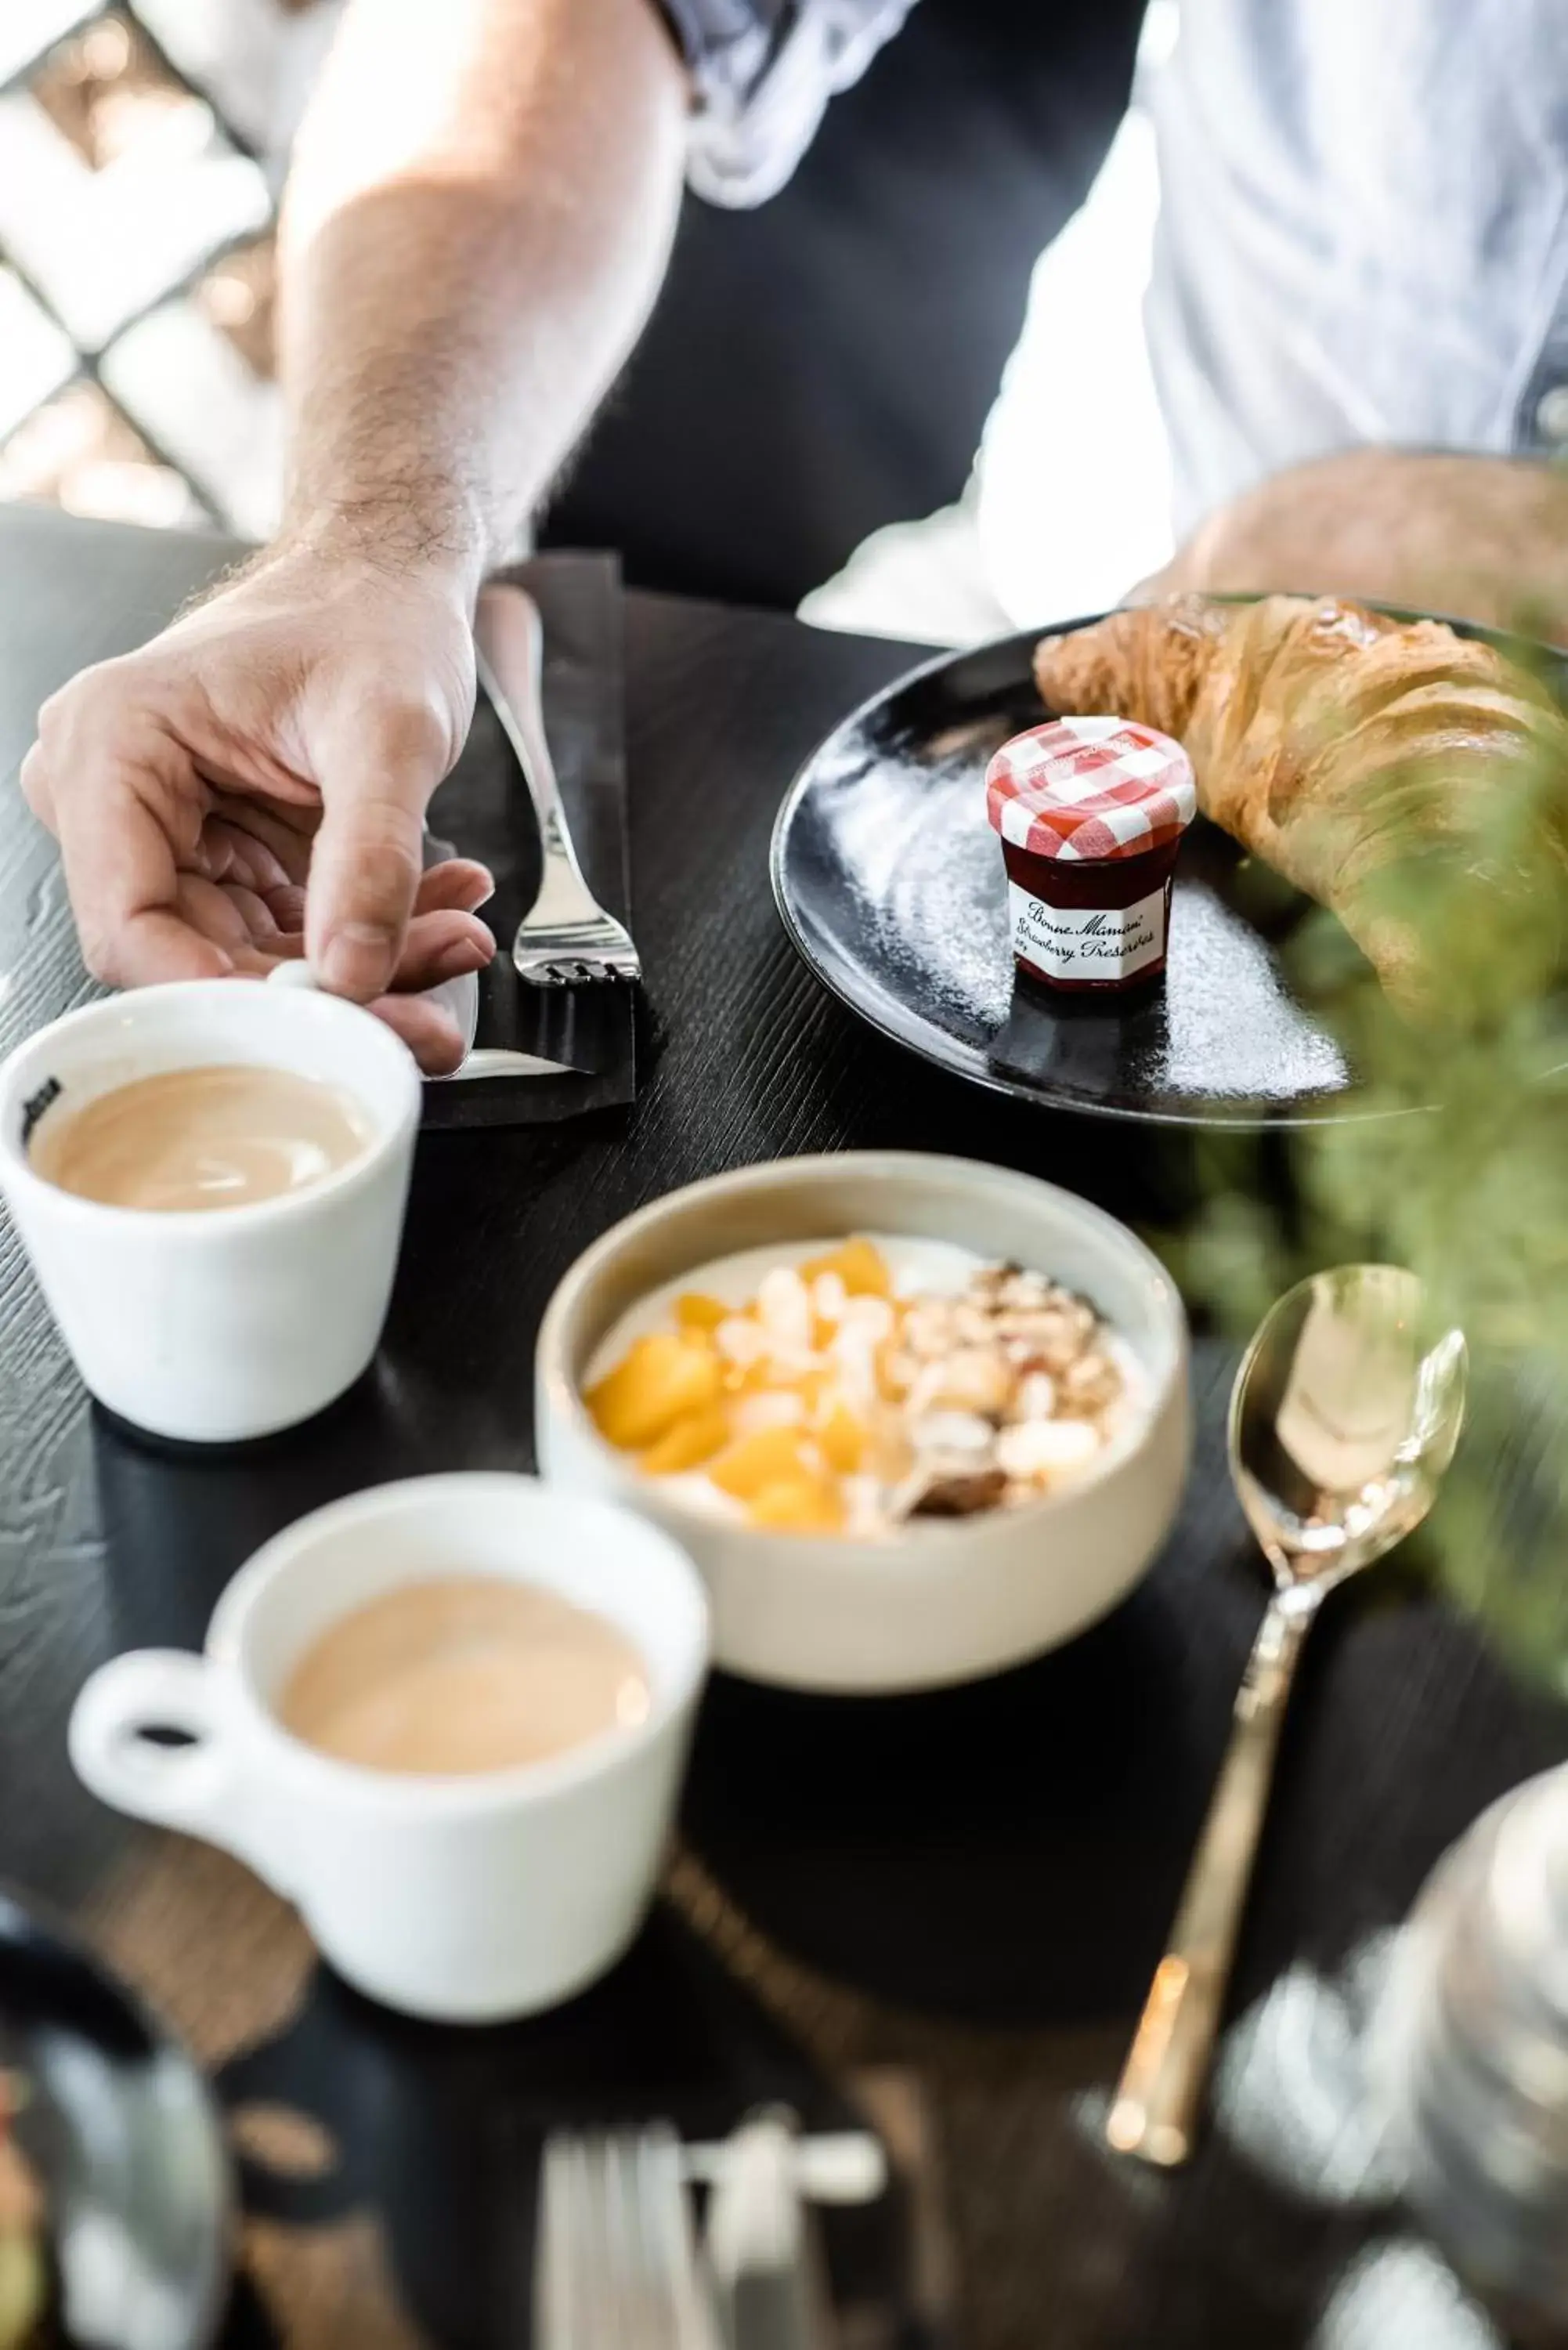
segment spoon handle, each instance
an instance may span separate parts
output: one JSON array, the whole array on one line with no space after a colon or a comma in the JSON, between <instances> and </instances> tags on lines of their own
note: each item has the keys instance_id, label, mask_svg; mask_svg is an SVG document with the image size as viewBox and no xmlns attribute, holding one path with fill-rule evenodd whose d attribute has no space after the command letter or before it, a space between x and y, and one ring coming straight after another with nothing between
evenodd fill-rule
<instances>
[{"instance_id":1,"label":"spoon handle","mask_svg":"<svg viewBox=\"0 0 1568 2350\"><path fill-rule=\"evenodd\" d=\"M1281 1727L1301 1649L1316 1611L1300 1586L1287 1597L1275 1594L1262 1620L1236 1701L1232 1735L1173 1926L1169 1946L1156 1973L1108 2117L1106 2136L1115 2149L1167 2168L1186 2161L1192 2148L1234 1949L1271 1786Z\"/></svg>"}]
</instances>

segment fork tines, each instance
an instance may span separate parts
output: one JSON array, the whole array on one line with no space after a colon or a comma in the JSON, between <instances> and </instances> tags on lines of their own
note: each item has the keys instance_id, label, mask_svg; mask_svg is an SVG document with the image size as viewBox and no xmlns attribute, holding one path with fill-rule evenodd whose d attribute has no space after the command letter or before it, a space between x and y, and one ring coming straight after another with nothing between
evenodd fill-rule
<instances>
[{"instance_id":1,"label":"fork tines","mask_svg":"<svg viewBox=\"0 0 1568 2350\"><path fill-rule=\"evenodd\" d=\"M554 2133L546 2142L542 2170L535 2301L536 2350L719 2350L712 2313L698 2272L679 2138L669 2125L656 2124L640 2129L607 2133Z\"/></svg>"},{"instance_id":2,"label":"fork tines","mask_svg":"<svg viewBox=\"0 0 1568 2350\"><path fill-rule=\"evenodd\" d=\"M514 943L513 959L520 977L534 985L555 986L591 983L613 980L635 983L641 979L640 961L632 940L623 926L607 915L595 920L533 927L525 920Z\"/></svg>"}]
</instances>

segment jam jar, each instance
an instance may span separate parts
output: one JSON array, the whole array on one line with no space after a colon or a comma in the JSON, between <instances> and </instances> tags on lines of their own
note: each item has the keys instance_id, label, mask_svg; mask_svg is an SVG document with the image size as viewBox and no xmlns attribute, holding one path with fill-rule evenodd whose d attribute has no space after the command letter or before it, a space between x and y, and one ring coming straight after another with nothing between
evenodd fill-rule
<instances>
[{"instance_id":1,"label":"jam jar","mask_svg":"<svg viewBox=\"0 0 1568 2350\"><path fill-rule=\"evenodd\" d=\"M1143 985L1164 972L1173 872L1181 836L1196 814L1196 791L1189 760L1180 744L1154 730L1112 715L1053 719L1010 740L993 755L987 772L988 816L1001 841L1008 879L1010 942L1019 970L1057 989L1106 991Z\"/></svg>"}]
</instances>

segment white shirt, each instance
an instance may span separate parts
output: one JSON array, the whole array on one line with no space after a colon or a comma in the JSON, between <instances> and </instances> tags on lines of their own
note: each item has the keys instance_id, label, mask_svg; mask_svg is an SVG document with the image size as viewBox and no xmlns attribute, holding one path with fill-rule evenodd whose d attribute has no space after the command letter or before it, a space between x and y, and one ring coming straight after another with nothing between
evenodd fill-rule
<instances>
[{"instance_id":1,"label":"white shirt","mask_svg":"<svg viewBox=\"0 0 1568 2350\"><path fill-rule=\"evenodd\" d=\"M1134 107L1083 210L1041 260L1025 330L987 432L978 473L978 520L989 578L1002 607L1022 624L1110 603L1160 561L1199 516L1279 468L1349 445L1370 443L1534 453L1568 441L1568 0L1154 0ZM664 0L692 53L701 99L690 172L698 192L723 203L756 203L785 179L828 102L904 19L909 0Z\"/></svg>"}]
</instances>

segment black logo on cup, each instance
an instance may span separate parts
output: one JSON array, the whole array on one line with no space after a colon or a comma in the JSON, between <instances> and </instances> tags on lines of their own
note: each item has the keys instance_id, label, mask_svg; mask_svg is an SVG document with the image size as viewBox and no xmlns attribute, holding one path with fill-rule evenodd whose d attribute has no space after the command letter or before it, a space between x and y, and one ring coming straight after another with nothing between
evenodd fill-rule
<instances>
[{"instance_id":1,"label":"black logo on cup","mask_svg":"<svg viewBox=\"0 0 1568 2350\"><path fill-rule=\"evenodd\" d=\"M24 1148L27 1146L38 1123L46 1112L59 1097L63 1089L59 1080L52 1076L24 1103L22 1114L21 1138Z\"/></svg>"}]
</instances>

